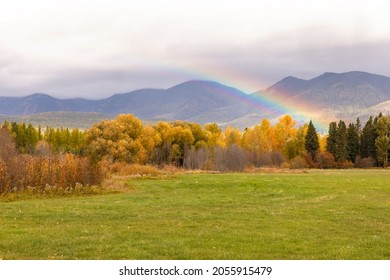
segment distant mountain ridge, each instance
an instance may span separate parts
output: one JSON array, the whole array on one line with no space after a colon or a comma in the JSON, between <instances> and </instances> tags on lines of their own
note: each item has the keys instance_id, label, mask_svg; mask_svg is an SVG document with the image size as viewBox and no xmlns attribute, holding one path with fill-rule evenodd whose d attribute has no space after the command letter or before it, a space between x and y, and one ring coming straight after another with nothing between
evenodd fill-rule
<instances>
[{"instance_id":1,"label":"distant mountain ridge","mask_svg":"<svg viewBox=\"0 0 390 280\"><path fill-rule=\"evenodd\" d=\"M267 94L282 96L285 98L292 98L310 101L311 100L318 106L342 106L354 104L358 107L363 107L372 106L390 99L390 78L385 76L356 71L338 74L327 72L320 76L309 80L304 80L291 77L287 77L266 90Z\"/></svg>"},{"instance_id":2,"label":"distant mountain ridge","mask_svg":"<svg viewBox=\"0 0 390 280\"><path fill-rule=\"evenodd\" d=\"M254 94L275 98L282 100L288 104L304 104L306 108L312 108L312 114L319 118L329 121L343 119L349 121L353 121L359 116L365 118L371 114L378 114L381 107L376 105L390 100L390 78L385 76L358 71L353 71L344 73L335 73L327 72L319 76L309 80L299 79L291 76L283 79L264 91Z\"/></svg>"},{"instance_id":3,"label":"distant mountain ridge","mask_svg":"<svg viewBox=\"0 0 390 280\"><path fill-rule=\"evenodd\" d=\"M202 81L196 80L185 82L167 89L143 89L121 94L117 94L101 100L89 100L81 98L63 99L58 99L46 94L39 93L24 97L0 97L0 114L11 116L33 115L48 112L92 112L109 115L114 115L122 113L132 113L144 120L156 121L187 120L201 123L216 122L222 125L232 125L238 127L250 126L260 122L262 118L277 119L282 112L271 107L267 108L255 106L253 100L257 98L267 98L271 100L279 100L285 108L290 104L301 104L310 111L304 113L295 108L290 113L300 121L307 121L308 116L312 115L316 118L335 120L342 118L348 120L353 120L360 115L364 117L370 114L377 114L379 109L389 109L390 95L390 78L385 76L356 71L343 73L332 73L328 72L309 80L304 80L290 76L283 79L265 90L251 94L247 94L240 90L214 81Z\"/></svg>"},{"instance_id":4,"label":"distant mountain ridge","mask_svg":"<svg viewBox=\"0 0 390 280\"><path fill-rule=\"evenodd\" d=\"M72 99L58 99L45 94L35 94L24 97L0 97L0 114L14 116L39 114L46 112L64 112L68 111L79 112L93 112L111 115L123 113L132 113L140 118L154 121L161 120L169 121L172 120L188 120L201 123L214 122L227 122L250 113L251 109L246 102L249 95L239 90L213 81L204 81L192 80L167 89L142 89L133 91L128 93L116 94L110 97L99 100L89 100L80 98Z\"/></svg>"}]
</instances>

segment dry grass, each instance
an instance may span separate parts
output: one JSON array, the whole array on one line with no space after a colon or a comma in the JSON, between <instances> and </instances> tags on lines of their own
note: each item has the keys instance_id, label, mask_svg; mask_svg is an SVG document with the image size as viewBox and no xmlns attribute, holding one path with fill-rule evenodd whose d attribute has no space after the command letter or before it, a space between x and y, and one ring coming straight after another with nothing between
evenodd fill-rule
<instances>
[{"instance_id":1,"label":"dry grass","mask_svg":"<svg viewBox=\"0 0 390 280\"><path fill-rule=\"evenodd\" d=\"M124 176L139 175L156 176L161 174L161 170L153 166L149 165L132 164L128 164L120 162L116 162L111 164L106 163L107 166L108 164L108 170L109 174Z\"/></svg>"},{"instance_id":2,"label":"dry grass","mask_svg":"<svg viewBox=\"0 0 390 280\"><path fill-rule=\"evenodd\" d=\"M279 173L288 174L297 174L306 173L309 172L303 169L293 169L287 168L269 167L260 167L258 168L252 167L248 168L247 168L242 172L247 173L274 173L281 174Z\"/></svg>"}]
</instances>

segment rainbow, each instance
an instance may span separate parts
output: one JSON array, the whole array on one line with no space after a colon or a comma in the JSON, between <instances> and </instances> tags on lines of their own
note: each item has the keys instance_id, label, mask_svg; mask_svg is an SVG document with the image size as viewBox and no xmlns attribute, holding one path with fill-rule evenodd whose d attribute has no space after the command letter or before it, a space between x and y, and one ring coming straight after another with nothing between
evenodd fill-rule
<instances>
[{"instance_id":1,"label":"rainbow","mask_svg":"<svg viewBox=\"0 0 390 280\"><path fill-rule=\"evenodd\" d=\"M253 77L249 77L232 71L228 67L221 69L221 67L216 68L211 65L203 65L187 67L184 66L172 65L172 63L159 64L160 70L168 70L172 73L172 77L178 80L203 80L216 81L228 86L235 87L243 90L248 96L248 98L240 98L228 91L219 91L218 94L239 98L250 106L254 107L267 115L276 115L281 116L289 113L299 124L306 123L312 120L319 133L327 133L329 122L316 112L312 105L295 102L290 100L286 100L260 92L258 90L265 87L265 82ZM249 94L254 92L257 91L257 94Z\"/></svg>"},{"instance_id":2,"label":"rainbow","mask_svg":"<svg viewBox=\"0 0 390 280\"><path fill-rule=\"evenodd\" d=\"M268 111L271 111L272 115L276 115L281 116L287 114L291 115L293 119L294 119L300 124L309 122L309 120L312 120L317 129L317 131L322 133L328 130L328 122L322 118L319 114L315 113L312 108L308 105L300 103L289 101L282 100L279 98L271 97L261 92L258 93L250 96L252 104L255 104L255 106L264 107L268 108Z\"/></svg>"}]
</instances>

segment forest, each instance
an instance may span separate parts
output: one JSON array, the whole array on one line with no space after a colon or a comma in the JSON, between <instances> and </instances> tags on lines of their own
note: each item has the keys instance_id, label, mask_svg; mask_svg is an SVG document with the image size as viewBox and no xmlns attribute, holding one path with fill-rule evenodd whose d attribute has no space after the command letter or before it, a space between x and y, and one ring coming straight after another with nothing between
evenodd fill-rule
<instances>
[{"instance_id":1,"label":"forest","mask_svg":"<svg viewBox=\"0 0 390 280\"><path fill-rule=\"evenodd\" d=\"M355 123L346 124L343 120L330 123L328 134L322 135L318 134L312 122L297 127L297 122L288 115L283 115L275 125L265 118L258 124L241 131L230 126L223 130L216 123L203 125L196 123L180 121L145 124L132 114L122 114L111 120L104 120L83 131L76 129L44 127L35 127L29 124L4 121L0 132L0 194L21 191L28 189L37 191L56 190L69 191L91 186L99 186L106 177L115 171L111 166L145 165L158 167L171 166L182 169L228 172L237 172L264 167L289 168L293 169L304 168L352 168L387 167L389 162L390 142L390 116L379 115L371 118L363 125L358 118Z\"/></svg>"}]
</instances>

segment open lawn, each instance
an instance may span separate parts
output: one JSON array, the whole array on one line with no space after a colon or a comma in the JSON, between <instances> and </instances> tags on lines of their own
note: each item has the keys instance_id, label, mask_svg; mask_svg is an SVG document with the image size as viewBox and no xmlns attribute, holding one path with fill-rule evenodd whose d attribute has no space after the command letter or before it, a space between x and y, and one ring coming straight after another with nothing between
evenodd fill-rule
<instances>
[{"instance_id":1,"label":"open lawn","mask_svg":"<svg viewBox=\"0 0 390 280\"><path fill-rule=\"evenodd\" d=\"M328 171L310 170L306 173L293 174L273 173L245 174L186 174L167 179L133 179L128 182L129 188L124 192L93 196L38 199L10 202L0 202L0 259L390 259L390 170L332 170Z\"/></svg>"}]
</instances>

